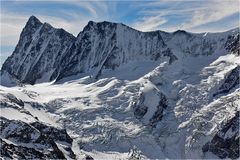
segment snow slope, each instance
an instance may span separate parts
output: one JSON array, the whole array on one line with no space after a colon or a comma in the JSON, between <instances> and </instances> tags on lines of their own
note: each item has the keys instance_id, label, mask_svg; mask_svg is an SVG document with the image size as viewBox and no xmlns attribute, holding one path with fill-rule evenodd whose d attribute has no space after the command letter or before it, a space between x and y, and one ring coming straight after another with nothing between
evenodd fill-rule
<instances>
[{"instance_id":1,"label":"snow slope","mask_svg":"<svg viewBox=\"0 0 240 160\"><path fill-rule=\"evenodd\" d=\"M60 31L71 40L65 42L61 35L52 34L58 31L47 24L43 24L32 17L28 23L34 26L32 30L27 27L33 39L37 39L42 36L47 37L39 52L33 52L36 56L29 57L29 61L19 63L18 57L25 53L24 45L32 48L36 44L34 40L28 45L20 41L17 48L21 46L19 52L15 52L6 62L1 73L0 97L1 105L1 127L5 131L1 135L3 157L9 157L9 153L13 154L12 158L24 158L20 153L24 153L25 158L30 156L37 158L55 158L80 159L84 158L105 159L196 159L239 158L239 129L239 108L240 104L239 83L239 68L240 64L239 49L239 30L236 29L221 33L196 34L183 31L168 33L160 31L143 33L132 29L122 24L106 22L98 23L90 22L76 39L64 31ZM48 47L53 43L57 43L53 50L59 50L58 46L68 46L68 48L55 53L60 54L50 56L50 61L46 61L47 57L53 53ZM46 33L38 34L44 26L48 28ZM24 130L31 131L35 134L24 134ZM38 72L27 72L36 67ZM12 77L16 78L21 82L16 82ZM47 137L39 137L40 133ZM46 146L41 146L43 140ZM55 154L50 154L50 149ZM29 137L27 143L25 137ZM38 65L39 60L43 62Z\"/></svg>"},{"instance_id":2,"label":"snow slope","mask_svg":"<svg viewBox=\"0 0 240 160\"><path fill-rule=\"evenodd\" d=\"M191 70L188 68L193 64L183 65L176 63L170 65L163 63L155 69L144 76L136 80L123 80L115 78L102 78L96 80L88 76L80 79L59 84L44 83L33 85L26 85L23 87L1 87L1 93L14 95L23 101L25 110L29 111L32 115L38 117L38 121L65 128L74 140L72 148L78 158L83 158L86 154L96 159L110 159L134 157L151 158L215 158L217 157L209 152L206 154L202 152L202 147L215 135L223 121L228 120L238 110L239 102L239 88L238 86L230 90L228 94L220 95L216 99L213 95L221 85L226 76L232 69L238 65L240 61L239 57L231 54L227 54L218 58L214 62L210 63L201 57L196 58L195 61L201 64ZM1 116L11 119L15 119L31 123L34 119L16 110L8 108L6 111L3 107ZM163 112L159 112L162 119L156 121L156 125L151 125L151 118L157 113L160 96L161 94L167 97L167 107L163 108ZM141 118L136 117L133 104L141 99L141 95L145 96L142 104L147 107L147 111ZM178 72L187 69L190 71L185 74L179 74ZM236 103L236 105L230 107L229 103ZM9 112L14 113L15 116L10 116ZM200 71L193 74L193 70L198 70ZM194 81L190 79L194 77ZM32 105L35 103L40 105Z\"/></svg>"}]
</instances>

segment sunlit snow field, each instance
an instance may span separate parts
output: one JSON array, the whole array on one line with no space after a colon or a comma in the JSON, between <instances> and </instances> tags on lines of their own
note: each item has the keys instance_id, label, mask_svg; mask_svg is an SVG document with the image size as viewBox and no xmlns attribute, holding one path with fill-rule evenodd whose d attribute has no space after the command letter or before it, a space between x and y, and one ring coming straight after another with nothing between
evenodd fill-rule
<instances>
[{"instance_id":1,"label":"sunlit snow field","mask_svg":"<svg viewBox=\"0 0 240 160\"><path fill-rule=\"evenodd\" d=\"M148 62L140 62L146 67L142 67L137 63L132 63L125 66L114 71L104 71L101 77L97 81L88 75L82 78L72 77L61 81L57 83L51 82L46 82L33 85L25 85L21 87L5 87L1 86L0 91L1 95L1 99L4 99L3 94L10 93L25 102L24 108L41 121L48 124L59 127L66 128L68 132L74 139L73 150L79 158L83 157L85 153L100 159L105 159L126 158L134 152L144 158L193 158L217 158L211 153L203 155L200 147L214 136L215 129L223 120L232 116L236 108L229 107L229 104L233 102L239 104L239 88L230 94L215 100L211 95L217 88L228 71L239 65L240 59L233 55L226 55L216 59L217 55L206 57L202 56L198 57L182 59L171 65L161 61L152 63ZM157 108L159 96L159 90L168 97L168 107L164 110L162 120L158 122L154 129L148 126L150 120ZM1 108L1 115L9 119L16 119L28 122L36 121L33 117L26 114L10 108ZM144 94L145 98L144 103L148 108L148 112L140 120L135 117L132 107L132 103L137 100L140 94ZM30 104L35 102L41 106L33 108ZM207 124L205 128L201 128L202 122Z\"/></svg>"}]
</instances>

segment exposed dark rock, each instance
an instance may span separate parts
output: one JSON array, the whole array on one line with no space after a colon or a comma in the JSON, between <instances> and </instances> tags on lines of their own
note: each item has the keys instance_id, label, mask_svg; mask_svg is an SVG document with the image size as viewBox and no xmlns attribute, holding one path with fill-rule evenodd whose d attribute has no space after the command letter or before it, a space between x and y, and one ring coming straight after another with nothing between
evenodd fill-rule
<instances>
[{"instance_id":1,"label":"exposed dark rock","mask_svg":"<svg viewBox=\"0 0 240 160\"><path fill-rule=\"evenodd\" d=\"M69 135L67 133L65 129L58 129L54 127L45 125L41 123L37 122L32 122L34 123L30 123L31 125L37 129L42 133L43 133L48 136L52 139L56 141L62 141L67 143L72 144L72 140L73 141Z\"/></svg>"},{"instance_id":2,"label":"exposed dark rock","mask_svg":"<svg viewBox=\"0 0 240 160\"><path fill-rule=\"evenodd\" d=\"M238 86L239 86L240 82L240 66L235 67L229 74L228 74L223 83L219 89L218 92L217 92L214 94L212 95L214 96L225 93L227 93L232 89Z\"/></svg>"},{"instance_id":3,"label":"exposed dark rock","mask_svg":"<svg viewBox=\"0 0 240 160\"><path fill-rule=\"evenodd\" d=\"M225 44L225 48L231 52L232 53L239 56L240 54L240 41L239 32L239 28L238 30L238 34L234 35L232 35L228 36L227 42Z\"/></svg>"},{"instance_id":4,"label":"exposed dark rock","mask_svg":"<svg viewBox=\"0 0 240 160\"><path fill-rule=\"evenodd\" d=\"M31 158L36 159L66 159L63 152L59 148L57 143L64 142L64 149L72 159L76 158L71 148L72 139L68 135L65 130L62 130L36 122L30 124L17 120L9 120L0 116L0 121L1 139L2 143L1 150L2 157L10 158L27 159Z\"/></svg>"},{"instance_id":5,"label":"exposed dark rock","mask_svg":"<svg viewBox=\"0 0 240 160\"><path fill-rule=\"evenodd\" d=\"M16 78L21 82L25 83L34 84L36 80L41 78L46 73L52 72L58 69L62 58L71 45L75 41L75 37L62 29L56 29L47 23L42 24L36 17L32 16L29 19L20 36L20 39L13 53L5 62L2 67L2 70L7 72L11 75Z\"/></svg>"},{"instance_id":6,"label":"exposed dark rock","mask_svg":"<svg viewBox=\"0 0 240 160\"><path fill-rule=\"evenodd\" d=\"M239 152L240 148L239 143L240 138L239 129L239 111L237 111L234 117L221 126L222 127L213 138L212 140L204 145L202 149L203 152L211 152L218 156L220 158L228 158L235 159L239 158Z\"/></svg>"},{"instance_id":7,"label":"exposed dark rock","mask_svg":"<svg viewBox=\"0 0 240 160\"><path fill-rule=\"evenodd\" d=\"M157 123L158 122L162 119L164 107L165 109L167 106L167 99L165 95L156 91L156 93L159 97L159 105L158 103L157 109L153 115L149 120L148 126L149 125L155 127ZM144 103L145 97L144 93L141 93L137 99L136 102L133 102L132 107L134 112L134 116L139 119L142 119L148 111L149 108L147 108L152 106L146 106Z\"/></svg>"},{"instance_id":8,"label":"exposed dark rock","mask_svg":"<svg viewBox=\"0 0 240 160\"><path fill-rule=\"evenodd\" d=\"M132 105L134 112L135 117L139 119L140 119L147 113L148 107L144 105L144 98L145 100L144 95L142 92L139 96L139 98L137 102L133 102L133 105Z\"/></svg>"},{"instance_id":9,"label":"exposed dark rock","mask_svg":"<svg viewBox=\"0 0 240 160\"><path fill-rule=\"evenodd\" d=\"M169 57L169 62L170 64L176 60L178 60L178 59L172 52L169 48L165 51L163 51L162 55L163 53L163 56Z\"/></svg>"},{"instance_id":10,"label":"exposed dark rock","mask_svg":"<svg viewBox=\"0 0 240 160\"><path fill-rule=\"evenodd\" d=\"M89 155L84 155L86 156L82 159L85 160L94 160L94 158Z\"/></svg>"},{"instance_id":11,"label":"exposed dark rock","mask_svg":"<svg viewBox=\"0 0 240 160\"><path fill-rule=\"evenodd\" d=\"M19 146L12 144L8 143L1 138L0 140L1 144L1 157L6 158L14 159L12 158L19 159L29 159L33 158L38 159L43 159L48 157L45 157L44 153L41 152L35 149L21 146Z\"/></svg>"},{"instance_id":12,"label":"exposed dark rock","mask_svg":"<svg viewBox=\"0 0 240 160\"><path fill-rule=\"evenodd\" d=\"M12 94L9 93L7 94L2 95L7 98L5 99L7 99L12 103L14 103L22 107L24 106L24 102L21 100L17 98Z\"/></svg>"},{"instance_id":13,"label":"exposed dark rock","mask_svg":"<svg viewBox=\"0 0 240 160\"><path fill-rule=\"evenodd\" d=\"M162 119L164 107L165 109L167 106L167 100L165 95L161 94L160 95L160 99L158 107L157 105L157 110L154 114L152 118L150 120L150 125L153 127L155 127L157 123L158 122Z\"/></svg>"},{"instance_id":14,"label":"exposed dark rock","mask_svg":"<svg viewBox=\"0 0 240 160\"><path fill-rule=\"evenodd\" d=\"M12 94L6 95L8 94L0 94L4 97L0 102L0 108L4 108L7 107L19 110L19 111L23 109L23 108L21 101L22 103L21 99L19 102L18 100L15 96L11 97L11 95L9 100L9 95L10 95ZM10 99L13 98L13 100Z\"/></svg>"}]
</instances>

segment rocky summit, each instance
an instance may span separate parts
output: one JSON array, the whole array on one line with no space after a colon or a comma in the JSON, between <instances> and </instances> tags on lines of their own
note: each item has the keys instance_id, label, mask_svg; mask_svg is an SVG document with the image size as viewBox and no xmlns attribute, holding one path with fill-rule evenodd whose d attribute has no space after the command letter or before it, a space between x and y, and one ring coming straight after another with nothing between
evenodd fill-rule
<instances>
[{"instance_id":1,"label":"rocky summit","mask_svg":"<svg viewBox=\"0 0 240 160\"><path fill-rule=\"evenodd\" d=\"M130 62L143 60L158 61L165 59L170 63L176 60L182 56L191 56L208 55L216 53L222 48L239 55L239 32L236 28L235 32L230 31L225 33L217 33L204 35L185 32L180 30L173 33L168 33L161 31L145 32L141 32L131 28L123 24L107 22L96 23L91 20L76 37L62 29L57 29L46 23L41 23L36 17L31 16L28 21L22 32L18 43L13 53L5 62L2 67L1 72L5 71L18 80L23 83L34 84L37 82L59 80L66 77L84 73L91 75L97 78L104 70L109 69L113 70Z\"/></svg>"}]
</instances>

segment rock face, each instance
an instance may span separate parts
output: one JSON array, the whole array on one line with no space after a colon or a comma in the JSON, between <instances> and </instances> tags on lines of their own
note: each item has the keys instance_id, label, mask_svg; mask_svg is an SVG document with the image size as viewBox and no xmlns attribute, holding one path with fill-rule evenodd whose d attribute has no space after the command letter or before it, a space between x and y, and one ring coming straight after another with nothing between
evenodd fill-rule
<instances>
[{"instance_id":1,"label":"rock face","mask_svg":"<svg viewBox=\"0 0 240 160\"><path fill-rule=\"evenodd\" d=\"M233 53L237 55L240 55L240 45L239 41L240 41L239 37L240 39L239 35L239 31L238 29L238 33L234 35L228 36L228 39L225 45L226 49Z\"/></svg>"},{"instance_id":2,"label":"rock face","mask_svg":"<svg viewBox=\"0 0 240 160\"><path fill-rule=\"evenodd\" d=\"M76 157L71 148L73 140L64 129L50 125L42 120L39 116L44 116L42 111L40 115L35 112L31 112L35 109L39 111L44 108L43 104L40 104L36 102L29 102L27 103L18 98L14 94L1 92L0 95L0 104L1 114L0 119L1 141L1 157L5 158L18 159L65 159L69 157L73 159ZM22 91L30 97L33 97L34 92ZM31 106L32 110L27 108Z\"/></svg>"},{"instance_id":3,"label":"rock face","mask_svg":"<svg viewBox=\"0 0 240 160\"><path fill-rule=\"evenodd\" d=\"M82 73L94 76L97 79L104 69L115 69L129 62L143 60L156 61L166 59L171 63L184 56L193 56L213 54L221 48L225 48L232 52L238 52L239 48L239 42L236 34L240 31L206 35L200 34L194 34L183 31L177 31L173 33L168 33L160 31L148 32L141 32L122 24L117 23L105 22L97 23L90 21L84 29L75 37L62 29L56 29L46 23L41 23L36 17L31 16L22 32L18 43L12 55L6 60L1 69L3 73L6 72L21 82L32 84L39 82L57 80L70 76ZM178 55L180 50L185 55Z\"/></svg>"},{"instance_id":4,"label":"rock face","mask_svg":"<svg viewBox=\"0 0 240 160\"><path fill-rule=\"evenodd\" d=\"M61 69L59 79L67 76L85 72L93 72L94 77L98 77L103 69L114 69L118 67L123 64L133 60L150 59L155 60L160 58L162 54L162 51L167 49L165 44L160 34L160 32L144 33L135 30L122 24L113 23L107 22L97 23L90 21L88 24L78 36L77 40L67 54L68 59L64 59L63 64L63 68Z\"/></svg>"},{"instance_id":5,"label":"rock face","mask_svg":"<svg viewBox=\"0 0 240 160\"><path fill-rule=\"evenodd\" d=\"M41 132L42 132L47 135L52 139L56 141L58 140L61 141L71 144L72 144L72 140L73 141L69 135L67 134L66 130L54 128L54 127L44 125L44 124L38 122L34 122L30 124L37 129Z\"/></svg>"},{"instance_id":6,"label":"rock face","mask_svg":"<svg viewBox=\"0 0 240 160\"><path fill-rule=\"evenodd\" d=\"M225 79L225 80L219 89L217 93L214 94L214 96L218 95L219 94L227 93L232 89L235 87L239 86L240 82L239 83L240 78L238 77L240 77L239 72L240 74L240 66L238 66L234 68Z\"/></svg>"},{"instance_id":7,"label":"rock face","mask_svg":"<svg viewBox=\"0 0 240 160\"><path fill-rule=\"evenodd\" d=\"M37 79L43 78L48 81L51 74L55 69L59 67L61 61L66 52L75 40L75 37L62 29L56 29L47 23L42 24L36 17L32 16L29 19L20 36L19 41L13 53L5 62L2 67L2 70L7 71L11 75L15 77L20 81L26 83L34 84Z\"/></svg>"},{"instance_id":8,"label":"rock face","mask_svg":"<svg viewBox=\"0 0 240 160\"><path fill-rule=\"evenodd\" d=\"M222 128L219 131L213 138L211 141L204 145L202 149L204 153L205 152L209 151L211 152L218 156L220 158L228 158L235 159L239 158L239 147L240 149L239 142L240 138L239 129L239 111L237 111L234 117L227 122L228 123L223 124Z\"/></svg>"},{"instance_id":9,"label":"rock face","mask_svg":"<svg viewBox=\"0 0 240 160\"><path fill-rule=\"evenodd\" d=\"M62 150L59 149L59 145L61 145L61 142L64 142L64 147L65 153L67 152L69 156L74 159L75 155L69 146L72 142L72 140L66 132L65 130L61 130L56 128L50 127L44 124L38 122L30 123L30 124L17 120L11 120L1 117L0 116L1 138L1 156L7 158L27 159L31 158L38 159L67 159L64 155Z\"/></svg>"},{"instance_id":10,"label":"rock face","mask_svg":"<svg viewBox=\"0 0 240 160\"><path fill-rule=\"evenodd\" d=\"M153 89L146 93L147 92L141 92L134 102L133 102L131 107L133 108L134 114L136 118L142 121L146 124L150 126L155 127L158 121L159 122L162 118L163 111L167 106L167 99L165 95ZM153 97L153 95L156 95L157 101L155 104L151 102L147 102L147 100L149 97L149 96Z\"/></svg>"},{"instance_id":11,"label":"rock face","mask_svg":"<svg viewBox=\"0 0 240 160\"><path fill-rule=\"evenodd\" d=\"M140 94L138 100L137 98L137 102L133 102L132 107L134 109L134 113L135 117L139 119L143 118L143 116L147 113L148 107L144 105L144 95L142 94Z\"/></svg>"}]
</instances>

